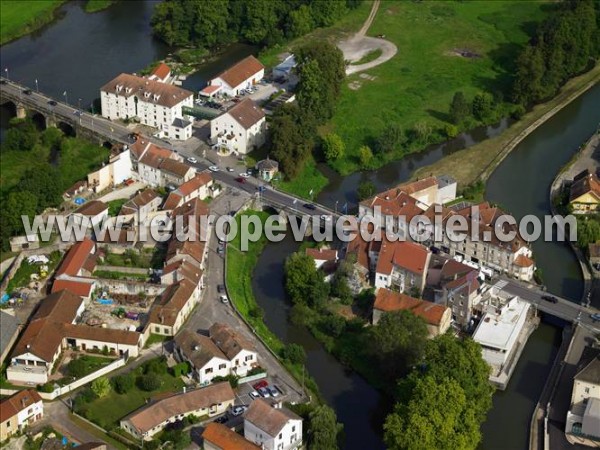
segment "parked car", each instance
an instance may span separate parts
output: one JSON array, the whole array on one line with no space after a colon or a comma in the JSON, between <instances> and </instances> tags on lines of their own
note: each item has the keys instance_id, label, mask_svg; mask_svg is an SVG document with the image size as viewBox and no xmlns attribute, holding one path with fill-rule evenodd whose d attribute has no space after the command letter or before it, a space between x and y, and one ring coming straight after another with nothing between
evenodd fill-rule
<instances>
[{"instance_id":1,"label":"parked car","mask_svg":"<svg viewBox=\"0 0 600 450\"><path fill-rule=\"evenodd\" d=\"M213 172L217 172L219 171L219 167L214 165L209 167L209 170Z\"/></svg>"},{"instance_id":2,"label":"parked car","mask_svg":"<svg viewBox=\"0 0 600 450\"><path fill-rule=\"evenodd\" d=\"M217 286L218 293L223 293L225 290L224 285L221 284Z\"/></svg>"},{"instance_id":3,"label":"parked car","mask_svg":"<svg viewBox=\"0 0 600 450\"><path fill-rule=\"evenodd\" d=\"M227 172L233 172L234 170L234 169L230 167L226 167Z\"/></svg>"},{"instance_id":4,"label":"parked car","mask_svg":"<svg viewBox=\"0 0 600 450\"><path fill-rule=\"evenodd\" d=\"M242 183L246 183L246 179L242 177L238 177L234 180L237 182Z\"/></svg>"},{"instance_id":5,"label":"parked car","mask_svg":"<svg viewBox=\"0 0 600 450\"><path fill-rule=\"evenodd\" d=\"M274 388L280 393L284 395L285 393L280 387L276 385L272 385L273 389Z\"/></svg>"},{"instance_id":6,"label":"parked car","mask_svg":"<svg viewBox=\"0 0 600 450\"><path fill-rule=\"evenodd\" d=\"M25 89L24 91L23 89L23 94L27 95L31 95L32 94L32 90L30 89Z\"/></svg>"},{"instance_id":7,"label":"parked car","mask_svg":"<svg viewBox=\"0 0 600 450\"><path fill-rule=\"evenodd\" d=\"M253 385L253 388L257 390L257 391L262 388L264 388L268 386L268 382L264 380L261 380Z\"/></svg>"},{"instance_id":8,"label":"parked car","mask_svg":"<svg viewBox=\"0 0 600 450\"><path fill-rule=\"evenodd\" d=\"M189 157L188 156L187 161L193 164L197 163L197 159L194 157Z\"/></svg>"},{"instance_id":9,"label":"parked car","mask_svg":"<svg viewBox=\"0 0 600 450\"><path fill-rule=\"evenodd\" d=\"M600 321L600 313L593 313L595 314L590 314L590 317L594 322L599 321Z\"/></svg>"},{"instance_id":10,"label":"parked car","mask_svg":"<svg viewBox=\"0 0 600 450\"><path fill-rule=\"evenodd\" d=\"M279 396L279 391L273 386L267 386L267 388L266 388L269 392L272 397L276 397Z\"/></svg>"},{"instance_id":11,"label":"parked car","mask_svg":"<svg viewBox=\"0 0 600 450\"><path fill-rule=\"evenodd\" d=\"M256 391L251 391L249 394L249 396L253 399L255 399L260 398L260 394Z\"/></svg>"},{"instance_id":12,"label":"parked car","mask_svg":"<svg viewBox=\"0 0 600 450\"><path fill-rule=\"evenodd\" d=\"M234 416L238 416L242 414L246 411L247 407L244 405L239 405L241 406L236 406L232 407L231 412L232 415Z\"/></svg>"},{"instance_id":13,"label":"parked car","mask_svg":"<svg viewBox=\"0 0 600 450\"><path fill-rule=\"evenodd\" d=\"M222 295L220 297L221 302L225 304L228 304L229 302L228 298L226 297L228 296Z\"/></svg>"},{"instance_id":14,"label":"parked car","mask_svg":"<svg viewBox=\"0 0 600 450\"><path fill-rule=\"evenodd\" d=\"M52 106L56 106L57 104L58 103L54 100L49 100L47 103Z\"/></svg>"},{"instance_id":15,"label":"parked car","mask_svg":"<svg viewBox=\"0 0 600 450\"><path fill-rule=\"evenodd\" d=\"M559 300L555 297L551 295L542 295L541 298L546 301L553 303L557 303L558 301Z\"/></svg>"},{"instance_id":16,"label":"parked car","mask_svg":"<svg viewBox=\"0 0 600 450\"><path fill-rule=\"evenodd\" d=\"M267 398L271 396L269 390L265 387L262 388L258 389L258 391L263 398Z\"/></svg>"},{"instance_id":17,"label":"parked car","mask_svg":"<svg viewBox=\"0 0 600 450\"><path fill-rule=\"evenodd\" d=\"M303 207L310 210L315 210L316 208L316 206L312 204L306 203L302 205L304 206Z\"/></svg>"},{"instance_id":18,"label":"parked car","mask_svg":"<svg viewBox=\"0 0 600 450\"><path fill-rule=\"evenodd\" d=\"M239 177L244 178L249 178L250 176L251 175L245 172L243 172L239 174Z\"/></svg>"},{"instance_id":19,"label":"parked car","mask_svg":"<svg viewBox=\"0 0 600 450\"><path fill-rule=\"evenodd\" d=\"M223 415L214 420L215 424L216 423L222 424L228 421L228 417L227 419L226 415Z\"/></svg>"}]
</instances>

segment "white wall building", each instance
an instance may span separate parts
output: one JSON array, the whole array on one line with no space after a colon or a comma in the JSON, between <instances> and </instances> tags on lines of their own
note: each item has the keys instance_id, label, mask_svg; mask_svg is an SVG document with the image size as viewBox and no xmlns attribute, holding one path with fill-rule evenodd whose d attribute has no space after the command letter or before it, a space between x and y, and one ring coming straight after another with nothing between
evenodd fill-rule
<instances>
[{"instance_id":1,"label":"white wall building","mask_svg":"<svg viewBox=\"0 0 600 450\"><path fill-rule=\"evenodd\" d=\"M244 435L245 439L258 445L265 450L287 450L302 448L302 419L294 413L279 405L271 406L263 399L257 399L252 402L244 417Z\"/></svg>"},{"instance_id":2,"label":"white wall building","mask_svg":"<svg viewBox=\"0 0 600 450\"><path fill-rule=\"evenodd\" d=\"M241 91L248 88L262 80L264 76L265 67L254 56L250 55L223 72L209 82L209 86L220 86L219 92L232 97L239 95Z\"/></svg>"},{"instance_id":3,"label":"white wall building","mask_svg":"<svg viewBox=\"0 0 600 450\"><path fill-rule=\"evenodd\" d=\"M223 146L236 153L245 154L260 147L264 144L266 136L266 122L265 115L261 108L250 98L246 98L225 113L211 121L211 141L213 145Z\"/></svg>"},{"instance_id":4,"label":"white wall building","mask_svg":"<svg viewBox=\"0 0 600 450\"><path fill-rule=\"evenodd\" d=\"M143 124L157 129L161 137L183 140L190 138L192 134L192 123L182 110L184 106L193 107L193 93L182 88L151 79L141 77L134 75L122 73L101 88L101 99L102 115L108 119L115 120L137 119Z\"/></svg>"}]
</instances>

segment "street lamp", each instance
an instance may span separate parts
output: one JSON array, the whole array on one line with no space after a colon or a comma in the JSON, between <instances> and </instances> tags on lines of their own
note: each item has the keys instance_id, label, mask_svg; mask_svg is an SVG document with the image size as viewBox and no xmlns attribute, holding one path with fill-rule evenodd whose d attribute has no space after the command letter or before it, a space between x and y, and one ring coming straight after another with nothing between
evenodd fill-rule
<instances>
[{"instance_id":1,"label":"street lamp","mask_svg":"<svg viewBox=\"0 0 600 450\"><path fill-rule=\"evenodd\" d=\"M7 80L11 80L9 78L9 70L7 67L3 70L5 71Z\"/></svg>"},{"instance_id":2,"label":"street lamp","mask_svg":"<svg viewBox=\"0 0 600 450\"><path fill-rule=\"evenodd\" d=\"M335 214L337 214L338 200L336 200L335 203Z\"/></svg>"},{"instance_id":3,"label":"street lamp","mask_svg":"<svg viewBox=\"0 0 600 450\"><path fill-rule=\"evenodd\" d=\"M63 93L63 95L65 99L65 104L68 105L68 97L66 89Z\"/></svg>"},{"instance_id":4,"label":"street lamp","mask_svg":"<svg viewBox=\"0 0 600 450\"><path fill-rule=\"evenodd\" d=\"M78 98L78 109L81 113L81 98Z\"/></svg>"},{"instance_id":5,"label":"street lamp","mask_svg":"<svg viewBox=\"0 0 600 450\"><path fill-rule=\"evenodd\" d=\"M36 77L35 82L36 87L36 91L39 95L39 89L38 80Z\"/></svg>"}]
</instances>

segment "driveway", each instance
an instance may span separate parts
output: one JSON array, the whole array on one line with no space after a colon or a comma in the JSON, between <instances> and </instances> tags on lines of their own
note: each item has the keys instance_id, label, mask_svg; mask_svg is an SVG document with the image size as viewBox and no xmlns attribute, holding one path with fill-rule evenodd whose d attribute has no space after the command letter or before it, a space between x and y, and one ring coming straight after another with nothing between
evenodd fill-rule
<instances>
[{"instance_id":1,"label":"driveway","mask_svg":"<svg viewBox=\"0 0 600 450\"><path fill-rule=\"evenodd\" d=\"M129 199L139 191L145 187L145 184L140 182L136 182L132 184L115 190L97 199L106 203L114 200L121 199Z\"/></svg>"}]
</instances>

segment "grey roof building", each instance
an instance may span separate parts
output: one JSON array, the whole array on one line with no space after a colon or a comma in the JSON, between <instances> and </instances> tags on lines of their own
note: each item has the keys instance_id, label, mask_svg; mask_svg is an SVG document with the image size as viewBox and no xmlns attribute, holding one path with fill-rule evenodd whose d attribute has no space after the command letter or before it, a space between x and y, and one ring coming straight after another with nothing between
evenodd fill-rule
<instances>
[{"instance_id":1,"label":"grey roof building","mask_svg":"<svg viewBox=\"0 0 600 450\"><path fill-rule=\"evenodd\" d=\"M19 327L19 322L17 318L10 314L4 311L0 311L0 352L1 356L0 363L2 365L11 348L15 342L18 335Z\"/></svg>"}]
</instances>

